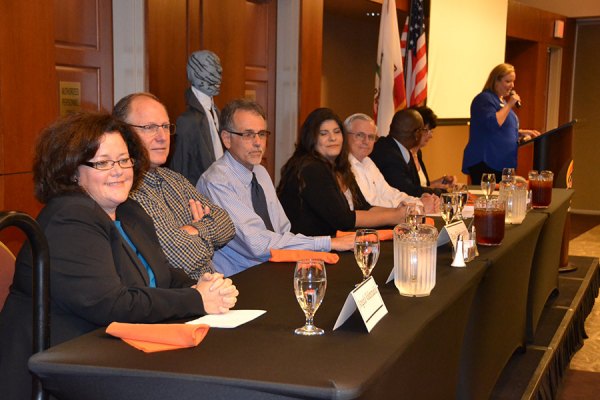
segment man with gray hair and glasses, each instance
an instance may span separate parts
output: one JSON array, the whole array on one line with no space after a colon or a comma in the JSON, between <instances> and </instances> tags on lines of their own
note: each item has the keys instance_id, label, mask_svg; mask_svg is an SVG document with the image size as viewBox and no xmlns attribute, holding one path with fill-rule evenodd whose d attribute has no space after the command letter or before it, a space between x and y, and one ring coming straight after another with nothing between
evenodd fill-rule
<instances>
[{"instance_id":1,"label":"man with gray hair and glasses","mask_svg":"<svg viewBox=\"0 0 600 400\"><path fill-rule=\"evenodd\" d=\"M216 252L213 261L216 270L228 277L270 259L270 249L296 249L317 251L346 250L353 248L354 234L336 238L325 236L312 237L290 232L291 225L276 194L274 185L266 169L260 165L270 133L267 128L264 110L258 103L245 99L238 99L227 104L221 114L221 138L226 149L224 155L210 166L198 181L196 188L226 210L234 221L236 232L235 237L225 246Z\"/></svg>"},{"instance_id":2,"label":"man with gray hair and glasses","mask_svg":"<svg viewBox=\"0 0 600 400\"><path fill-rule=\"evenodd\" d=\"M171 124L165 107L156 96L149 93L135 93L124 97L114 106L113 115L130 125L141 139L147 149L151 165L138 188L130 193L130 197L138 202L152 219L162 248L170 264L183 270L192 278L196 279L206 272L214 272L211 260L215 251L225 245L235 235L235 228L228 214L199 193L183 175L160 166L166 162L169 151L171 135L175 133L175 124Z\"/></svg>"},{"instance_id":3,"label":"man with gray hair and glasses","mask_svg":"<svg viewBox=\"0 0 600 400\"><path fill-rule=\"evenodd\" d=\"M378 138L377 127L374 120L368 115L361 113L356 113L346 118L344 122L344 128L349 149L349 161L359 187L366 200L373 206L390 207L397 207L411 203L423 204L427 213L434 213L439 206L439 199L435 196L425 193L419 198L411 196L389 185L382 174L373 161L369 157Z\"/></svg>"}]
</instances>

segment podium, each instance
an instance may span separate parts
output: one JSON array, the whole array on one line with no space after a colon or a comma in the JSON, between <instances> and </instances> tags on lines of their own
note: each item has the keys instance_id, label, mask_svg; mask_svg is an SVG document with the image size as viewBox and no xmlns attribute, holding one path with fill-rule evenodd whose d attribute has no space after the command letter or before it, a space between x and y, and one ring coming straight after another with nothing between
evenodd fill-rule
<instances>
[{"instance_id":1,"label":"podium","mask_svg":"<svg viewBox=\"0 0 600 400\"><path fill-rule=\"evenodd\" d=\"M540 171L543 170L551 170L554 174L554 187L559 188L570 188L572 155L572 143L573 127L578 120L575 119L558 127L543 133L539 136L530 140L519 143L519 147L526 146L533 144L534 148L533 161L533 169Z\"/></svg>"},{"instance_id":2,"label":"podium","mask_svg":"<svg viewBox=\"0 0 600 400\"><path fill-rule=\"evenodd\" d=\"M554 181L553 186L556 188L571 188L572 160L572 145L573 127L578 120L575 119L558 127L543 133L539 136L531 140L520 143L518 147L534 144L534 151L533 168L539 171L544 170L551 170L554 174ZM559 272L568 272L577 268L569 264L568 257L570 222L569 214L567 213L564 224L559 265Z\"/></svg>"}]
</instances>

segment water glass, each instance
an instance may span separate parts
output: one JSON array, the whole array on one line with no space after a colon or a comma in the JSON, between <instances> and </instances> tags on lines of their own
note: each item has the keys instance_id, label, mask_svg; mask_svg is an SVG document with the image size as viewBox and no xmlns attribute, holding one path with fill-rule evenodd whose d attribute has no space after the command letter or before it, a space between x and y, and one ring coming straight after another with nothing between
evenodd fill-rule
<instances>
[{"instance_id":1,"label":"water glass","mask_svg":"<svg viewBox=\"0 0 600 400\"><path fill-rule=\"evenodd\" d=\"M373 269L377 262L380 251L380 243L377 231L373 229L358 229L356 232L354 246L354 253L356 261L363 274L363 281L369 278Z\"/></svg>"},{"instance_id":2,"label":"water glass","mask_svg":"<svg viewBox=\"0 0 600 400\"><path fill-rule=\"evenodd\" d=\"M456 197L457 208L456 219L460 220L464 219L462 215L462 211L468 200L468 196L469 194L468 189L466 184L456 184L453 188L453 192Z\"/></svg>"},{"instance_id":3,"label":"water glass","mask_svg":"<svg viewBox=\"0 0 600 400\"><path fill-rule=\"evenodd\" d=\"M442 218L446 225L453 221L456 215L457 209L457 196L453 193L442 193L440 196L440 210Z\"/></svg>"},{"instance_id":4,"label":"water glass","mask_svg":"<svg viewBox=\"0 0 600 400\"><path fill-rule=\"evenodd\" d=\"M423 205L418 203L409 203L406 207L406 213L405 222L410 224L414 226L425 223L426 215L425 210Z\"/></svg>"},{"instance_id":5,"label":"water glass","mask_svg":"<svg viewBox=\"0 0 600 400\"><path fill-rule=\"evenodd\" d=\"M515 168L503 168L502 173L502 181L505 182L511 182L514 180L515 174Z\"/></svg>"},{"instance_id":6,"label":"water glass","mask_svg":"<svg viewBox=\"0 0 600 400\"><path fill-rule=\"evenodd\" d=\"M495 188L496 180L495 174L491 173L485 173L482 175L481 182L481 188L485 197L485 198L489 198L494 191Z\"/></svg>"},{"instance_id":7,"label":"water glass","mask_svg":"<svg viewBox=\"0 0 600 400\"><path fill-rule=\"evenodd\" d=\"M309 336L324 334L324 330L315 326L313 320L315 314L322 302L324 297L327 285L327 280L324 262L321 260L307 259L309 260L301 260L296 263L294 274L294 290L296 298L305 315L306 321L304 326L295 330L295 334Z\"/></svg>"}]
</instances>

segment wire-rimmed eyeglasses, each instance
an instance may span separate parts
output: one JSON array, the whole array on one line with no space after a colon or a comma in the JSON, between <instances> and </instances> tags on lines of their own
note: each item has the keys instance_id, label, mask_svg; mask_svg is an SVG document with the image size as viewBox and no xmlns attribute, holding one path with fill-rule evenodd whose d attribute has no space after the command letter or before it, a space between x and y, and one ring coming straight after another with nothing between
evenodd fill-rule
<instances>
[{"instance_id":1,"label":"wire-rimmed eyeglasses","mask_svg":"<svg viewBox=\"0 0 600 400\"><path fill-rule=\"evenodd\" d=\"M176 131L176 124L172 123L166 123L164 124L155 124L139 125L129 124L129 126L137 128L141 130L143 134L151 136L158 134L160 128L161 129L169 131L169 135L174 135Z\"/></svg>"},{"instance_id":2,"label":"wire-rimmed eyeglasses","mask_svg":"<svg viewBox=\"0 0 600 400\"><path fill-rule=\"evenodd\" d=\"M379 137L375 134L368 134L364 132L352 132L348 131L348 133L353 135L359 140L369 139L367 140L371 142L376 142L378 138Z\"/></svg>"}]
</instances>

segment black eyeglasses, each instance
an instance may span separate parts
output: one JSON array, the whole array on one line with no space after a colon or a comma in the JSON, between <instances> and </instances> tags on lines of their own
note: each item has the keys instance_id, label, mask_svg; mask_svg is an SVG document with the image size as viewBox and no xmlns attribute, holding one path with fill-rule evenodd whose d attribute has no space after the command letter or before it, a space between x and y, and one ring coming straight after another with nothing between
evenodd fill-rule
<instances>
[{"instance_id":1,"label":"black eyeglasses","mask_svg":"<svg viewBox=\"0 0 600 400\"><path fill-rule=\"evenodd\" d=\"M102 171L111 170L116 163L122 168L132 168L136 161L132 158L124 158L116 161L110 160L105 160L93 162L87 161L89 162L83 162L80 164L99 170L104 170Z\"/></svg>"},{"instance_id":2,"label":"black eyeglasses","mask_svg":"<svg viewBox=\"0 0 600 400\"><path fill-rule=\"evenodd\" d=\"M234 134L242 137L243 140L247 141L254 140L257 136L261 139L265 139L272 133L266 130L262 130L258 132L251 131L243 132L238 132L226 129L223 129L226 131L232 134Z\"/></svg>"},{"instance_id":3,"label":"black eyeglasses","mask_svg":"<svg viewBox=\"0 0 600 400\"><path fill-rule=\"evenodd\" d=\"M154 136L159 133L159 129L168 130L169 135L174 135L176 131L176 124L170 123L163 124L155 124L139 125L129 124L129 126L137 128L141 130L143 134L150 136Z\"/></svg>"}]
</instances>

